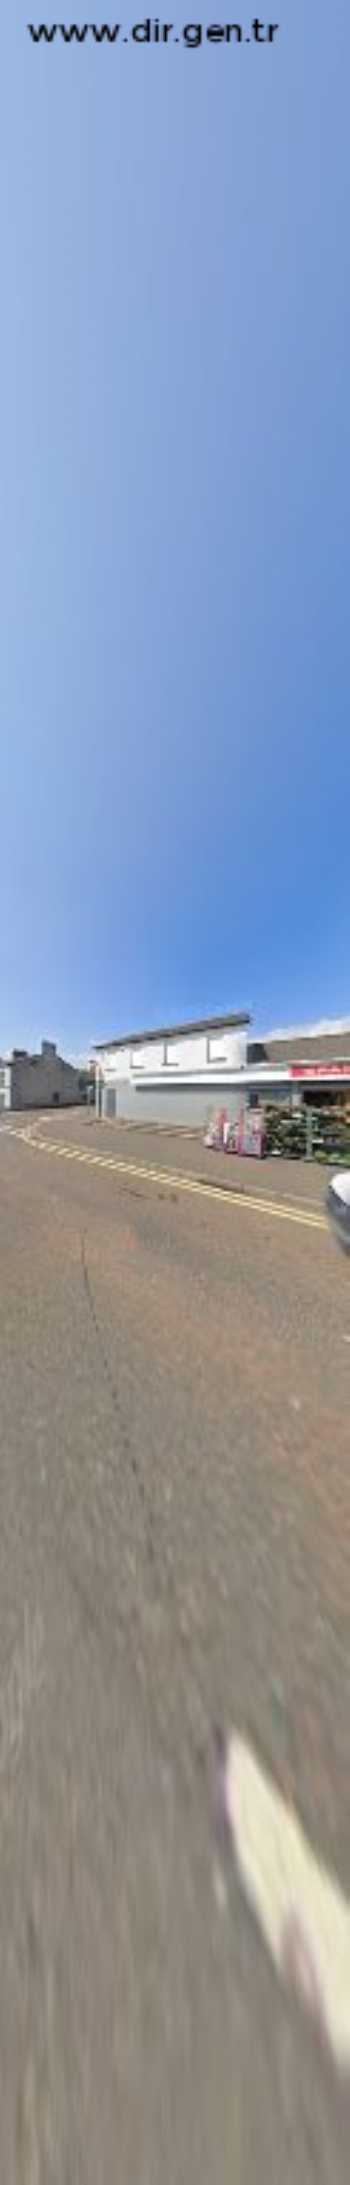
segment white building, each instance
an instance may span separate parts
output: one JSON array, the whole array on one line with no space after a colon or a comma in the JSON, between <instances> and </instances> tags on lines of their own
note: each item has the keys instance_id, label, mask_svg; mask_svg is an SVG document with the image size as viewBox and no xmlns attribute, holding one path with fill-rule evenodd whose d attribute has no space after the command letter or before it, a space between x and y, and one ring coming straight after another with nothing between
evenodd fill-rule
<instances>
[{"instance_id":1,"label":"white building","mask_svg":"<svg viewBox=\"0 0 350 2185\"><path fill-rule=\"evenodd\" d=\"M296 1106L350 1101L350 1024L346 1021L304 1026L248 1041L249 1014L242 1012L110 1039L96 1047L96 1110L99 1115L146 1122L180 1123L201 1127L217 1107L224 1107L232 1120L246 1104L279 1103Z\"/></svg>"},{"instance_id":2,"label":"white building","mask_svg":"<svg viewBox=\"0 0 350 2185\"><path fill-rule=\"evenodd\" d=\"M96 1107L98 1115L148 1121L200 1124L206 1121L213 1108L224 1100L230 1115L235 1116L240 1104L240 1091L247 1061L247 1029L250 1020L246 1012L237 1012L178 1025L121 1036L96 1046Z\"/></svg>"},{"instance_id":3,"label":"white building","mask_svg":"<svg viewBox=\"0 0 350 2185\"><path fill-rule=\"evenodd\" d=\"M0 1059L0 1112L11 1107L11 1066L10 1061L2 1057Z\"/></svg>"}]
</instances>

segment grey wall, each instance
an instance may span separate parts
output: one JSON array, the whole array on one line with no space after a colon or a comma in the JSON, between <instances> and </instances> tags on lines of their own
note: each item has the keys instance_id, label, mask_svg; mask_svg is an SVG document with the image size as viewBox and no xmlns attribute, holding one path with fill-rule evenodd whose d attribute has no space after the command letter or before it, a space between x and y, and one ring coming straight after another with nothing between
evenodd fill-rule
<instances>
[{"instance_id":1,"label":"grey wall","mask_svg":"<svg viewBox=\"0 0 350 2185\"><path fill-rule=\"evenodd\" d=\"M231 1119L238 1114L242 1105L243 1092L233 1091L220 1084L185 1088L177 1087L141 1088L136 1091L129 1082L119 1080L117 1086L103 1087L103 1115L145 1124L153 1122L170 1123L192 1127L203 1127L216 1108L225 1106Z\"/></svg>"},{"instance_id":2,"label":"grey wall","mask_svg":"<svg viewBox=\"0 0 350 2185\"><path fill-rule=\"evenodd\" d=\"M82 1096L78 1088L79 1072L57 1055L45 1054L34 1059L27 1056L14 1058L11 1067L11 1106L15 1109L75 1105L81 1102Z\"/></svg>"}]
</instances>

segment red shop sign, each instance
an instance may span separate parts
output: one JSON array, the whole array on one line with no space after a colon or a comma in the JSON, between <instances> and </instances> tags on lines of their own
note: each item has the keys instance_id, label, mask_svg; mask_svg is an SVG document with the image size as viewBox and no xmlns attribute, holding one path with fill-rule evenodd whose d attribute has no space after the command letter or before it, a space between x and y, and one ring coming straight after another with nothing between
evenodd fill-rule
<instances>
[{"instance_id":1,"label":"red shop sign","mask_svg":"<svg viewBox=\"0 0 350 2185\"><path fill-rule=\"evenodd\" d=\"M350 1079L350 1057L348 1061L328 1063L319 1062L304 1064L295 1064L290 1066L290 1076L292 1080L339 1079Z\"/></svg>"}]
</instances>

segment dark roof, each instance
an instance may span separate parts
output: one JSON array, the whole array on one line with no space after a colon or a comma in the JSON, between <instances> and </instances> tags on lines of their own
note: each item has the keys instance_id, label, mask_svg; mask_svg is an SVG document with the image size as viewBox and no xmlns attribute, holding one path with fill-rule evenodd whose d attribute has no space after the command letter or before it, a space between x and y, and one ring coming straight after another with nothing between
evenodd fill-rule
<instances>
[{"instance_id":1,"label":"dark roof","mask_svg":"<svg viewBox=\"0 0 350 2185\"><path fill-rule=\"evenodd\" d=\"M249 1066L265 1064L271 1066L275 1065L308 1064L324 1062L325 1065L335 1061L350 1061L350 1028L339 1033L310 1034L306 1032L274 1037L248 1043L247 1058Z\"/></svg>"},{"instance_id":2,"label":"dark roof","mask_svg":"<svg viewBox=\"0 0 350 2185\"><path fill-rule=\"evenodd\" d=\"M31 1053L27 1050L14 1048L10 1057L11 1065L21 1064L22 1062L31 1067L37 1066L51 1062L58 1064L65 1069L73 1070L76 1075L79 1071L79 1064L75 1064L59 1055L56 1048L53 1044L47 1043L46 1050L42 1048L40 1052Z\"/></svg>"},{"instance_id":3,"label":"dark roof","mask_svg":"<svg viewBox=\"0 0 350 2185\"><path fill-rule=\"evenodd\" d=\"M104 1040L94 1044L96 1053L107 1048L117 1049L127 1046L133 1047L165 1039L184 1037L200 1033L206 1033L245 1026L250 1023L249 1013L240 1011L222 1014L191 1021L119 1035L115 1038L108 1037Z\"/></svg>"},{"instance_id":4,"label":"dark roof","mask_svg":"<svg viewBox=\"0 0 350 2185\"><path fill-rule=\"evenodd\" d=\"M350 1058L350 1029L341 1032L329 1034L300 1034L274 1039L267 1039L264 1043L266 1060L271 1063L324 1061L326 1063L335 1060L346 1060Z\"/></svg>"}]
</instances>

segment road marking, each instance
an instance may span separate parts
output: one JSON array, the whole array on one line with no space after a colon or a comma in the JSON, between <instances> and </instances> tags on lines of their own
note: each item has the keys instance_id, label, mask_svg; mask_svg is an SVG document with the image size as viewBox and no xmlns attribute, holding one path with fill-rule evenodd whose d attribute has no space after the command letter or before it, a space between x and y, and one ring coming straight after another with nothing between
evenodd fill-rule
<instances>
[{"instance_id":1,"label":"road marking","mask_svg":"<svg viewBox=\"0 0 350 2185\"><path fill-rule=\"evenodd\" d=\"M244 1893L259 1925L278 1974L290 1985L313 2019L321 2036L326 2040L341 2071L350 2069L350 1905L336 1880L317 1859L298 1820L256 1758L250 1746L235 1733L229 1738L224 1785L226 1809Z\"/></svg>"},{"instance_id":2,"label":"road marking","mask_svg":"<svg viewBox=\"0 0 350 2185\"><path fill-rule=\"evenodd\" d=\"M207 1201L254 1212L316 1231L328 1233L328 1225L324 1216L289 1204L271 1200L260 1195L255 1197L253 1193L226 1190L222 1186L204 1182L192 1175L184 1175L178 1171L172 1172L149 1164L84 1152L78 1147L63 1146L58 1142L40 1140L28 1131L10 1127L9 1133L38 1150L48 1151L60 1158L84 1160L87 1165L107 1168L113 1172L157 1184L173 1191L199 1196Z\"/></svg>"}]
</instances>

